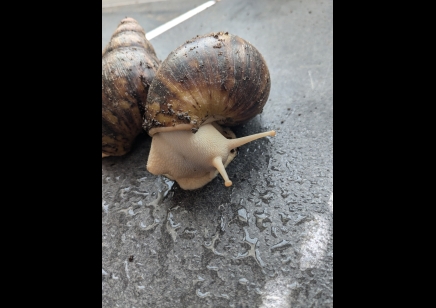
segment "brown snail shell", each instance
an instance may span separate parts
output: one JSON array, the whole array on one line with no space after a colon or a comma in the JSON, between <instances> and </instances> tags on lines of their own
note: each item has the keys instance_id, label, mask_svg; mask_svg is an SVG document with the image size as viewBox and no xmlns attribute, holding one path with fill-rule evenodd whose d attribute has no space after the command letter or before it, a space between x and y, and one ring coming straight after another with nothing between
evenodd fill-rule
<instances>
[{"instance_id":1,"label":"brown snail shell","mask_svg":"<svg viewBox=\"0 0 436 308\"><path fill-rule=\"evenodd\" d=\"M275 130L235 139L235 134L225 126L232 126L245 123L262 111L269 95L271 84L269 70L263 57L257 49L248 42L238 36L227 33L219 32L196 37L177 48L162 62L150 87L144 117L144 127L153 138L147 164L147 170L154 175L162 174L177 182L184 189L197 189L208 183L220 172L225 182L225 186L233 185L224 169L236 155L236 148L246 143L262 137L275 135Z\"/></svg>"},{"instance_id":2,"label":"brown snail shell","mask_svg":"<svg viewBox=\"0 0 436 308\"><path fill-rule=\"evenodd\" d=\"M238 36L226 33L220 32L196 37L188 41L171 53L162 63L155 77L150 90L146 108L144 127L151 136L156 132L175 129L192 129L196 131L201 125L216 121L219 125L231 126L243 124L261 112L269 95L271 84L269 70L263 57L253 45Z\"/></svg>"},{"instance_id":3,"label":"brown snail shell","mask_svg":"<svg viewBox=\"0 0 436 308\"><path fill-rule=\"evenodd\" d=\"M145 110L144 106L147 98L149 87L154 77L160 63L153 47L146 38L144 30L134 18L124 18L120 23L102 53L102 157L123 155L129 151L136 137L142 130L142 118Z\"/></svg>"}]
</instances>

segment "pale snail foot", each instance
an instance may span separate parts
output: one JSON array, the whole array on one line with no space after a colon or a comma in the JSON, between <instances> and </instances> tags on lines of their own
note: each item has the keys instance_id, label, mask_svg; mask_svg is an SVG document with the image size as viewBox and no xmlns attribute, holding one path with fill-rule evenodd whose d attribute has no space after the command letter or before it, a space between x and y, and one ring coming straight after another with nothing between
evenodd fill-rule
<instances>
[{"instance_id":1,"label":"pale snail foot","mask_svg":"<svg viewBox=\"0 0 436 308\"><path fill-rule=\"evenodd\" d=\"M147 164L147 170L154 175L162 174L173 180L177 181L181 188L189 190L200 188L208 183L219 174L223 177L226 187L230 187L232 183L228 176L225 168L233 160L236 155L236 148L254 140L267 136L275 136L275 131L261 133L239 138L235 138L234 134L230 129L221 127L214 123L201 126L194 135L190 130L160 132L153 135L151 147Z\"/></svg>"}]
</instances>

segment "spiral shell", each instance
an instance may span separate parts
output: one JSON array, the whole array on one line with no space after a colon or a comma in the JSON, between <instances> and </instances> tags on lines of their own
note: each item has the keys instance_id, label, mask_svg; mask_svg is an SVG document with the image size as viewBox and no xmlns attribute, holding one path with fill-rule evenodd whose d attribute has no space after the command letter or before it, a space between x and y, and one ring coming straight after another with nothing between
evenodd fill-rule
<instances>
[{"instance_id":1,"label":"spiral shell","mask_svg":"<svg viewBox=\"0 0 436 308\"><path fill-rule=\"evenodd\" d=\"M123 155L129 151L136 137L142 130L142 118L145 110L144 106L147 99L148 90L160 63L153 47L146 38L144 30L134 18L125 18L120 23L102 53L102 157Z\"/></svg>"},{"instance_id":2,"label":"spiral shell","mask_svg":"<svg viewBox=\"0 0 436 308\"><path fill-rule=\"evenodd\" d=\"M255 47L240 37L227 33L220 32L195 37L176 49L162 62L150 87L144 118L144 127L151 136L158 132L176 130L191 130L195 133L201 125L213 122L226 126L231 126L243 124L261 112L269 95L271 84L270 76L268 68L263 57Z\"/></svg>"}]
</instances>

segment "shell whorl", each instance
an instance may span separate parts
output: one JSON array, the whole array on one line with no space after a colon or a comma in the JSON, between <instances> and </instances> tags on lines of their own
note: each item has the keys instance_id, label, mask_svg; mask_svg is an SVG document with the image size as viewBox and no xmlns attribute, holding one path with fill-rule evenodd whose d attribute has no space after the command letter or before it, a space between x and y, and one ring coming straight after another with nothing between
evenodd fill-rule
<instances>
[{"instance_id":1,"label":"shell whorl","mask_svg":"<svg viewBox=\"0 0 436 308\"><path fill-rule=\"evenodd\" d=\"M271 85L269 70L263 57L257 49L245 40L235 35L221 32L195 37L173 51L161 64L151 85L147 101L143 127L151 136L156 132L168 130L191 130L195 133L201 125L215 121L219 124L229 126L243 124L261 112L268 98Z\"/></svg>"},{"instance_id":2,"label":"shell whorl","mask_svg":"<svg viewBox=\"0 0 436 308\"><path fill-rule=\"evenodd\" d=\"M135 138L142 130L142 118L145 110L144 106L147 98L149 87L154 77L160 63L153 47L146 38L144 30L134 18L125 18L120 23L112 36L110 41L102 52L102 156L123 155L129 151Z\"/></svg>"}]
</instances>

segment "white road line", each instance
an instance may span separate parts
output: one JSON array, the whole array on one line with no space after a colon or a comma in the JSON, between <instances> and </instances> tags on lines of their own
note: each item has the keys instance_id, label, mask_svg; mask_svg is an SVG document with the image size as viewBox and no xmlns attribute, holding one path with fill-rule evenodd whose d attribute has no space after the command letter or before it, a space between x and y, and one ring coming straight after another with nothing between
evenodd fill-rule
<instances>
[{"instance_id":1,"label":"white road line","mask_svg":"<svg viewBox=\"0 0 436 308\"><path fill-rule=\"evenodd\" d=\"M125 6L139 4L150 3L155 2L168 1L166 0L135 0L137 1L125 2L127 1L122 2L110 3L106 4L102 4L102 9L109 8L117 7L121 6Z\"/></svg>"},{"instance_id":2,"label":"white road line","mask_svg":"<svg viewBox=\"0 0 436 308\"><path fill-rule=\"evenodd\" d=\"M202 11L215 4L217 2L215 1L209 1L189 11L162 25L147 33L146 32L146 37L149 41L150 40L168 30L182 22L197 14Z\"/></svg>"}]
</instances>

